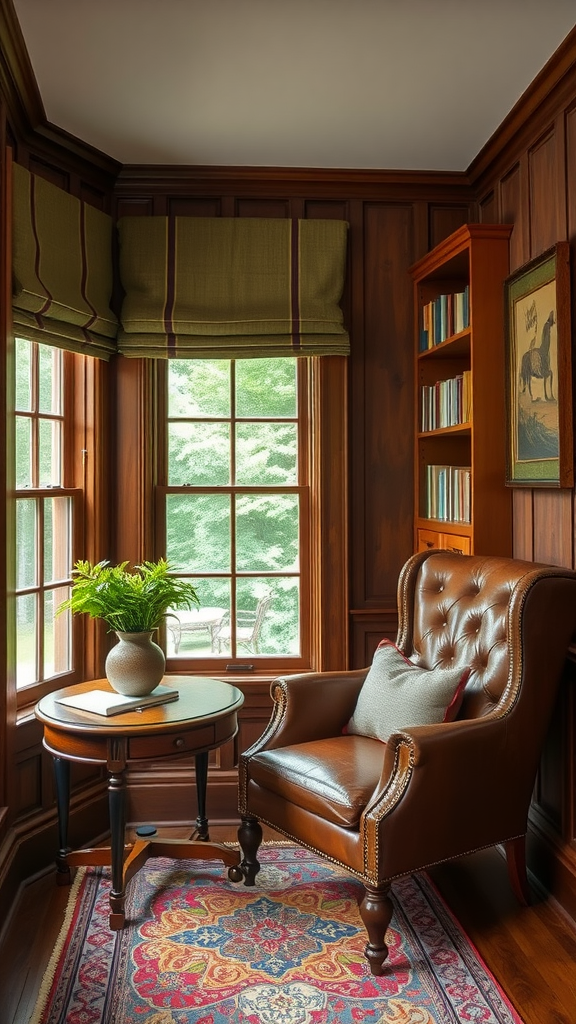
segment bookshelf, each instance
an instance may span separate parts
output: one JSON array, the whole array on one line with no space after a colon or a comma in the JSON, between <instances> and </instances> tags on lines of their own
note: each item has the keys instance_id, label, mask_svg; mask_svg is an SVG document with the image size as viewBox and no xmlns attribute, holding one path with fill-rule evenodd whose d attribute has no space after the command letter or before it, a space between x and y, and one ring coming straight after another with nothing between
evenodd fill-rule
<instances>
[{"instance_id":1,"label":"bookshelf","mask_svg":"<svg viewBox=\"0 0 576 1024\"><path fill-rule=\"evenodd\" d=\"M511 555L512 549L512 514L511 491L505 486L506 437L504 333L504 281L508 274L510 225L465 224L410 268L414 286L416 349L415 514L415 550L438 546L466 553Z\"/></svg>"}]
</instances>

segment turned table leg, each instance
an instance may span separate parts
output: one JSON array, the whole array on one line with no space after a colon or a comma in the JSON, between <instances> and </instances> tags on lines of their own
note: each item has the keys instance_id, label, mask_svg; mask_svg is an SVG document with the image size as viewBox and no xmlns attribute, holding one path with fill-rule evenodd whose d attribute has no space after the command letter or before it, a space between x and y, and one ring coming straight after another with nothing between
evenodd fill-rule
<instances>
[{"instance_id":1,"label":"turned table leg","mask_svg":"<svg viewBox=\"0 0 576 1024\"><path fill-rule=\"evenodd\" d=\"M196 838L201 841L209 841L209 825L206 813L206 800L209 752L205 751L195 755L196 786L198 815L196 821Z\"/></svg>"},{"instance_id":2,"label":"turned table leg","mask_svg":"<svg viewBox=\"0 0 576 1024\"><path fill-rule=\"evenodd\" d=\"M70 786L70 762L64 758L54 757L53 761L55 778L58 820L59 850L56 860L57 874L56 880L58 885L69 885L71 877L67 856L69 852L68 840Z\"/></svg>"},{"instance_id":3,"label":"turned table leg","mask_svg":"<svg viewBox=\"0 0 576 1024\"><path fill-rule=\"evenodd\" d=\"M125 916L124 909L125 902L124 863L126 785L125 770L109 772L108 787L110 827L111 831L111 872L112 886L110 894L110 929L119 930L124 927Z\"/></svg>"}]
</instances>

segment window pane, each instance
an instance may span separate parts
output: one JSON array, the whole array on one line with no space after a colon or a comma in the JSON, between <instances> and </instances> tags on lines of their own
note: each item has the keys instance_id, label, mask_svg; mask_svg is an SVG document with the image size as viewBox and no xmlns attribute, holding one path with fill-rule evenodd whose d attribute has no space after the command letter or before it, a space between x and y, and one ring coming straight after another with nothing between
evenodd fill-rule
<instances>
[{"instance_id":1,"label":"window pane","mask_svg":"<svg viewBox=\"0 0 576 1024\"><path fill-rule=\"evenodd\" d=\"M206 572L229 571L231 562L230 545L230 496L215 494L205 495L177 495L169 494L167 498L166 512L167 518L167 530L166 557L176 568L189 572Z\"/></svg>"},{"instance_id":2,"label":"window pane","mask_svg":"<svg viewBox=\"0 0 576 1024\"><path fill-rule=\"evenodd\" d=\"M169 424L169 484L181 486L205 485L209 486L224 485L230 483L230 430L228 424L174 422Z\"/></svg>"},{"instance_id":3,"label":"window pane","mask_svg":"<svg viewBox=\"0 0 576 1024\"><path fill-rule=\"evenodd\" d=\"M39 358L39 412L59 414L61 410L61 378L62 354L60 350L42 344L38 346Z\"/></svg>"},{"instance_id":4,"label":"window pane","mask_svg":"<svg viewBox=\"0 0 576 1024\"><path fill-rule=\"evenodd\" d=\"M238 571L297 570L299 561L298 530L299 501L296 495L261 494L238 496L236 506L236 558Z\"/></svg>"},{"instance_id":5,"label":"window pane","mask_svg":"<svg viewBox=\"0 0 576 1024\"><path fill-rule=\"evenodd\" d=\"M17 663L16 676L17 687L36 682L38 677L36 662L37 628L37 602L36 595L23 595L16 598L16 625L17 629L16 642Z\"/></svg>"},{"instance_id":6,"label":"window pane","mask_svg":"<svg viewBox=\"0 0 576 1024\"><path fill-rule=\"evenodd\" d=\"M71 616L68 610L57 616L56 612L61 603L69 596L70 592L69 588L58 588L44 593L44 679L71 670Z\"/></svg>"},{"instance_id":7,"label":"window pane","mask_svg":"<svg viewBox=\"0 0 576 1024\"><path fill-rule=\"evenodd\" d=\"M280 359L253 359L237 360L236 365L236 416L241 417L295 417L297 412L296 359L282 358Z\"/></svg>"},{"instance_id":8,"label":"window pane","mask_svg":"<svg viewBox=\"0 0 576 1024\"><path fill-rule=\"evenodd\" d=\"M27 417L17 416L15 426L15 437L16 451L15 455L16 485L19 489L32 486L32 457L31 434L31 420Z\"/></svg>"},{"instance_id":9,"label":"window pane","mask_svg":"<svg viewBox=\"0 0 576 1024\"><path fill-rule=\"evenodd\" d=\"M61 422L51 420L40 420L38 425L39 429L39 486L61 485Z\"/></svg>"},{"instance_id":10,"label":"window pane","mask_svg":"<svg viewBox=\"0 0 576 1024\"><path fill-rule=\"evenodd\" d=\"M44 499L44 582L49 583L67 579L71 573L71 499L63 497Z\"/></svg>"},{"instance_id":11,"label":"window pane","mask_svg":"<svg viewBox=\"0 0 576 1024\"><path fill-rule=\"evenodd\" d=\"M276 655L285 656L296 656L300 653L299 634L299 584L296 578L252 578L238 580L237 591L236 642L236 657L242 659L246 654L251 657ZM215 639L218 654L227 655L232 653L232 629L226 620L216 634Z\"/></svg>"},{"instance_id":12,"label":"window pane","mask_svg":"<svg viewBox=\"0 0 576 1024\"><path fill-rule=\"evenodd\" d=\"M166 621L167 631L167 656L188 657L207 657L216 652L215 638L224 621L229 621L230 605L230 580L212 579L201 579L194 582L201 603L199 609L194 611L175 610Z\"/></svg>"},{"instance_id":13,"label":"window pane","mask_svg":"<svg viewBox=\"0 0 576 1024\"><path fill-rule=\"evenodd\" d=\"M27 499L17 499L16 504L16 587L20 590L29 588L37 584L36 563L37 540L36 535L36 501Z\"/></svg>"},{"instance_id":14,"label":"window pane","mask_svg":"<svg viewBox=\"0 0 576 1024\"><path fill-rule=\"evenodd\" d=\"M15 369L16 367L15 409L29 412L32 408L31 361L31 344L26 340L19 338L15 338Z\"/></svg>"},{"instance_id":15,"label":"window pane","mask_svg":"<svg viewBox=\"0 0 576 1024\"><path fill-rule=\"evenodd\" d=\"M168 417L230 417L230 360L171 360L168 369Z\"/></svg>"},{"instance_id":16,"label":"window pane","mask_svg":"<svg viewBox=\"0 0 576 1024\"><path fill-rule=\"evenodd\" d=\"M259 484L297 484L297 427L295 423L239 423L236 429L236 483L240 485Z\"/></svg>"},{"instance_id":17,"label":"window pane","mask_svg":"<svg viewBox=\"0 0 576 1024\"><path fill-rule=\"evenodd\" d=\"M15 458L18 495L25 489L26 497L17 496L15 513L16 625L17 687L40 682L70 671L72 666L72 620L69 612L57 617L56 609L68 595L72 558L72 522L73 498L61 495L64 428L63 353L50 347L16 339L16 388L18 411L15 426ZM38 487L51 488L48 498L38 494Z\"/></svg>"}]
</instances>

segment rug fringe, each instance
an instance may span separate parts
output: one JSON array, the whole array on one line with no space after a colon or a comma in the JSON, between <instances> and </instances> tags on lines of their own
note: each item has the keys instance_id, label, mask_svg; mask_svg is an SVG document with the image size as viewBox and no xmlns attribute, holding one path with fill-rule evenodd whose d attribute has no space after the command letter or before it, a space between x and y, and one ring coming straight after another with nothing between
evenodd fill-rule
<instances>
[{"instance_id":1,"label":"rug fringe","mask_svg":"<svg viewBox=\"0 0 576 1024\"><path fill-rule=\"evenodd\" d=\"M289 840L263 840L259 847L265 846L270 847L276 846L277 847L293 847L299 845L294 842ZM232 848L237 848L239 844L235 841L223 841L222 845Z\"/></svg>"},{"instance_id":2,"label":"rug fringe","mask_svg":"<svg viewBox=\"0 0 576 1024\"><path fill-rule=\"evenodd\" d=\"M86 873L86 867L77 868L76 875L72 883L61 928L43 977L36 1003L28 1024L40 1024L46 1005L71 922L74 913L77 896L82 881Z\"/></svg>"}]
</instances>

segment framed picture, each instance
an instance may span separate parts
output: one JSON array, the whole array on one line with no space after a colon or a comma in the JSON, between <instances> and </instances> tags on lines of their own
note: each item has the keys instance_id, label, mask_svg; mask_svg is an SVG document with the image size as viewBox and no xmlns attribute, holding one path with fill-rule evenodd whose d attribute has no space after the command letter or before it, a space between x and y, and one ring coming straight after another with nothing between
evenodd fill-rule
<instances>
[{"instance_id":1,"label":"framed picture","mask_svg":"<svg viewBox=\"0 0 576 1024\"><path fill-rule=\"evenodd\" d=\"M514 486L571 488L574 482L573 449L569 254L569 242L558 242L555 246L517 270L505 281L505 311L507 446L506 484Z\"/></svg>"}]
</instances>

